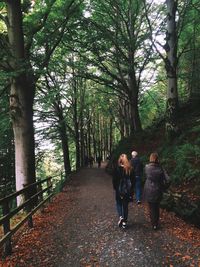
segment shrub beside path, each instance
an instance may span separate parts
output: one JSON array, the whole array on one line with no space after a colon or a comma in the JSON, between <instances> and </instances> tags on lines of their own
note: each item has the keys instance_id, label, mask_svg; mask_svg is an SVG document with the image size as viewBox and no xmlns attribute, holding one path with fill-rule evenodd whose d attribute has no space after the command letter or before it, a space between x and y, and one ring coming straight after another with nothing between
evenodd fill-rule
<instances>
[{"instance_id":1,"label":"shrub beside path","mask_svg":"<svg viewBox=\"0 0 200 267\"><path fill-rule=\"evenodd\" d=\"M106 174L103 167L99 169L95 166L94 168L86 168L73 175L70 181L65 187L61 193L59 193L45 209L43 213L36 214L34 218L34 228L30 229L26 228L24 232L21 236L16 236L13 241L13 254L5 260L0 262L0 266L6 266L27 267L31 266L44 267L77 267L81 266L86 267L102 267L106 266L113 267L127 267L131 266L140 267L159 267L163 266L200 267L200 246L199 242L200 230L196 229L177 218L172 214L163 211L161 215L162 228L156 232L151 229L145 204L139 205L130 202L128 228L125 230L120 229L117 225L118 218L116 213L115 206L114 193L112 187L111 177Z\"/></svg>"}]
</instances>

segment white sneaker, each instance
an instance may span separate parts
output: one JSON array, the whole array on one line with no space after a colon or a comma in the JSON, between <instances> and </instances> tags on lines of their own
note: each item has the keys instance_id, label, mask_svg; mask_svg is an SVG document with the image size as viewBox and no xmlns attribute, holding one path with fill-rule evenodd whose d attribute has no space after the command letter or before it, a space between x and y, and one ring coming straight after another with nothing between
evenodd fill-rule
<instances>
[{"instance_id":1,"label":"white sneaker","mask_svg":"<svg viewBox=\"0 0 200 267\"><path fill-rule=\"evenodd\" d=\"M118 226L121 227L122 226L123 218L121 215L118 222Z\"/></svg>"},{"instance_id":2,"label":"white sneaker","mask_svg":"<svg viewBox=\"0 0 200 267\"><path fill-rule=\"evenodd\" d=\"M125 229L126 229L127 225L127 223L126 222L122 222L122 228Z\"/></svg>"}]
</instances>

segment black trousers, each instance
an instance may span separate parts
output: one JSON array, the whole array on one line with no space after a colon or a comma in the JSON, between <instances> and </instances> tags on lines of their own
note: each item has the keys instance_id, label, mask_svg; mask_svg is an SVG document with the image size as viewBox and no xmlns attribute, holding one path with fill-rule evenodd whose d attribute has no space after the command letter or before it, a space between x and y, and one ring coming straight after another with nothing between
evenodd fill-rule
<instances>
[{"instance_id":1,"label":"black trousers","mask_svg":"<svg viewBox=\"0 0 200 267\"><path fill-rule=\"evenodd\" d=\"M148 203L149 205L149 210L150 218L152 226L156 226L157 227L159 222L160 210L159 212L160 208L160 203L158 202L154 203L150 202Z\"/></svg>"}]
</instances>

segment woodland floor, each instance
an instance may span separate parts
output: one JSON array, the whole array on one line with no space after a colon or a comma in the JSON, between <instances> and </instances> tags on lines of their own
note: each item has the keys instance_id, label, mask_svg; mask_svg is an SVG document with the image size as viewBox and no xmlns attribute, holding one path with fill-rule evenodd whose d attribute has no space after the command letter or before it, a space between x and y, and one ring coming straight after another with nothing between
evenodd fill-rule
<instances>
[{"instance_id":1,"label":"woodland floor","mask_svg":"<svg viewBox=\"0 0 200 267\"><path fill-rule=\"evenodd\" d=\"M152 230L149 222L147 209L145 205L137 205L134 203L130 203L129 210L129 227L125 230L119 229L117 225L118 219L115 208L114 193L112 188L111 177L106 174L103 167L99 169L95 165L94 168L86 168L73 175L70 180L61 193L55 196L52 201L45 209L43 213L37 213L34 217L34 229L25 228L23 234L17 234L13 240L13 255L0 262L0 266L31 267L31 266L44 267L63 267L67 266L72 267L96 267L100 266L119 267L127 267L132 266L139 267L176 266L185 267L200 266L200 230L187 224L173 214L163 211L161 213L161 222L162 228L156 232Z\"/></svg>"}]
</instances>

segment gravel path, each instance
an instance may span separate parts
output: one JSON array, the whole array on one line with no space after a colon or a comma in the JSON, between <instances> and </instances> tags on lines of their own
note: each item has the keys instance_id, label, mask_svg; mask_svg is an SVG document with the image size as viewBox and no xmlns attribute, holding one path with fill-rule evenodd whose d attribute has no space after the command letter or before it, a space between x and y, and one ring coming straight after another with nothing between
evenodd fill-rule
<instances>
[{"instance_id":1,"label":"gravel path","mask_svg":"<svg viewBox=\"0 0 200 267\"><path fill-rule=\"evenodd\" d=\"M151 229L150 224L146 215L146 209L144 205L138 205L131 203L129 207L129 215L128 228L124 231L117 226L118 219L115 208L114 193L112 189L111 177L105 173L103 168L95 168L82 169L79 173L73 175L71 182L66 186L60 196L52 202L54 209L48 212L51 219L46 222L46 229L34 229L31 231L40 231L38 239L40 243L39 247L33 248L30 256L20 260L16 266L34 266L77 267L81 266L88 267L94 266L125 267L133 266L140 267L156 267L167 266L171 267L176 266L185 267L200 266L200 248L185 241L180 240L170 232L170 225L162 224L162 229L155 231ZM19 253L16 247L14 253Z\"/></svg>"}]
</instances>

